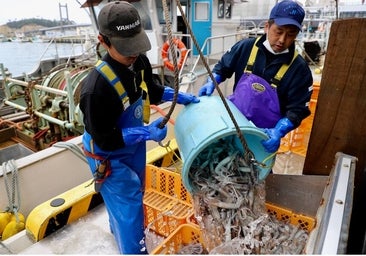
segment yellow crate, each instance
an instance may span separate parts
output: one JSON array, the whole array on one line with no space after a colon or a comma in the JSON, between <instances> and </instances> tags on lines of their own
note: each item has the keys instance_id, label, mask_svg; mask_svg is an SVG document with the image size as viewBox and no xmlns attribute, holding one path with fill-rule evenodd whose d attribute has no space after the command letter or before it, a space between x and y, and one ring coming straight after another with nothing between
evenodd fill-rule
<instances>
[{"instance_id":1,"label":"yellow crate","mask_svg":"<svg viewBox=\"0 0 366 256\"><path fill-rule=\"evenodd\" d=\"M298 226L304 230L309 232L312 231L316 224L316 222L315 218L307 216L302 214L298 214L289 209L284 208L267 202L266 204L265 202L267 212L272 215L276 217L278 220L286 223L290 223L296 226ZM199 227L199 225L194 215L194 212L187 217L187 223L197 227Z\"/></svg>"},{"instance_id":2,"label":"yellow crate","mask_svg":"<svg viewBox=\"0 0 366 256\"><path fill-rule=\"evenodd\" d=\"M197 227L199 227L198 221L197 220L194 215L194 212L192 212L187 218L187 223L193 225Z\"/></svg>"},{"instance_id":3,"label":"yellow crate","mask_svg":"<svg viewBox=\"0 0 366 256\"><path fill-rule=\"evenodd\" d=\"M301 214L294 213L292 210L281 207L270 203L266 203L267 212L272 215L276 216L277 219L286 223L290 223L296 226L298 226L304 230L310 232L315 228L316 222L315 218L311 217Z\"/></svg>"},{"instance_id":4,"label":"yellow crate","mask_svg":"<svg viewBox=\"0 0 366 256\"><path fill-rule=\"evenodd\" d=\"M190 195L183 186L180 174L172 171L151 165L147 165L146 170L146 177L145 194L143 199L145 216L145 227L155 232L159 235L166 237L174 231L180 225L187 223L187 218L193 211Z\"/></svg>"},{"instance_id":5,"label":"yellow crate","mask_svg":"<svg viewBox=\"0 0 366 256\"><path fill-rule=\"evenodd\" d=\"M190 214L187 219L188 224L184 224L180 226L172 233L157 247L149 254L177 254L182 247L189 244L198 243L202 244L204 249L202 234L201 236L201 231L193 214ZM316 224L315 218L300 214L296 214L291 210L280 207L270 203L266 203L267 212L270 214L275 216L278 220L295 225L297 225L304 230L309 232L313 230Z\"/></svg>"},{"instance_id":6,"label":"yellow crate","mask_svg":"<svg viewBox=\"0 0 366 256\"><path fill-rule=\"evenodd\" d=\"M298 154L302 156L306 156L307 148L310 135L313 123L317 103L317 99L319 92L320 88L320 84L313 84L313 93L311 99L309 103L309 108L311 112L310 116L304 119L299 127L287 134L281 140L280 148L278 153L291 151L292 152Z\"/></svg>"},{"instance_id":7,"label":"yellow crate","mask_svg":"<svg viewBox=\"0 0 366 256\"><path fill-rule=\"evenodd\" d=\"M165 239L163 243L154 249L150 254L156 255L157 254L177 254L182 247L189 244L198 243L203 244L203 238L202 240L201 232L198 226L189 224L183 224L177 229L167 238Z\"/></svg>"}]
</instances>

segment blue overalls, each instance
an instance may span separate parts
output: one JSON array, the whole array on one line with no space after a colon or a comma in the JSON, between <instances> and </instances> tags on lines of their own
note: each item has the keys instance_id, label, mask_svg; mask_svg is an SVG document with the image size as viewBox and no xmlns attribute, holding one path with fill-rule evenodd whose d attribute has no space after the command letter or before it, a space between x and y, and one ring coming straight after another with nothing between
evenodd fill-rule
<instances>
[{"instance_id":1,"label":"blue overalls","mask_svg":"<svg viewBox=\"0 0 366 256\"><path fill-rule=\"evenodd\" d=\"M109 160L110 174L103 182L101 187L100 192L104 200L109 217L110 228L115 237L120 253L125 254L146 254L145 238L144 233L144 222L143 199L145 183L146 149L146 142L141 142L131 146L127 146L111 152L104 151L95 144L90 134L85 131L83 135L83 142L84 150L88 152L87 158L90 168L94 174L101 162L100 158ZM143 100L141 98L126 108L127 101L125 101L125 109L119 118L118 125L120 129L128 127L143 126ZM107 64L104 62L99 65ZM90 156L95 154L95 157Z\"/></svg>"}]
</instances>

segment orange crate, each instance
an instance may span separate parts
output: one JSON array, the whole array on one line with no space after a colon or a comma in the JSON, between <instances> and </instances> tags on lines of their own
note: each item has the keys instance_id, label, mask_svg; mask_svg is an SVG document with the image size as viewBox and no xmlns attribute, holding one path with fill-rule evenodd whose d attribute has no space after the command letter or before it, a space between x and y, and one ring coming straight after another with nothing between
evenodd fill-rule
<instances>
[{"instance_id":1,"label":"orange crate","mask_svg":"<svg viewBox=\"0 0 366 256\"><path fill-rule=\"evenodd\" d=\"M309 104L309 108L311 112L310 116L309 116L303 120L300 126L296 129L287 134L286 136L281 139L281 143L280 145L279 152L286 152L290 151L296 153L300 155L305 156L307 151L308 143L312 127L317 104L317 100L320 88L320 84L313 84L313 92Z\"/></svg>"},{"instance_id":2,"label":"orange crate","mask_svg":"<svg viewBox=\"0 0 366 256\"><path fill-rule=\"evenodd\" d=\"M190 196L183 185L180 174L178 173L151 165L147 165L146 170L146 177L145 194L143 199L145 216L145 226L159 235L166 237L174 231L179 225L187 223L187 217L191 214L193 210Z\"/></svg>"},{"instance_id":3,"label":"orange crate","mask_svg":"<svg viewBox=\"0 0 366 256\"><path fill-rule=\"evenodd\" d=\"M157 247L150 254L177 254L182 247L186 245L196 243L200 243L204 249L203 240L200 228L197 224L184 224L180 226L171 234ZM295 225L299 225L302 229L309 232L313 230L315 226L316 222L314 218L300 214L297 214L290 210L274 205L270 203L266 203L267 212L272 215L276 216L278 220ZM197 223L194 217L194 215L190 215L188 220L192 223Z\"/></svg>"},{"instance_id":4,"label":"orange crate","mask_svg":"<svg viewBox=\"0 0 366 256\"><path fill-rule=\"evenodd\" d=\"M150 254L177 254L182 247L186 245L195 243L199 243L203 245L203 240L201 234L201 232L198 226L189 224L183 224L177 229L167 238L163 241L163 243L154 249Z\"/></svg>"},{"instance_id":5,"label":"orange crate","mask_svg":"<svg viewBox=\"0 0 366 256\"><path fill-rule=\"evenodd\" d=\"M281 139L281 142L280 147L278 152L280 153L285 152L291 152L296 153L300 155L305 156L306 154L308 144L308 140L310 133L311 132L305 129L304 130L304 126L307 126L305 119L299 127L289 133Z\"/></svg>"},{"instance_id":6,"label":"orange crate","mask_svg":"<svg viewBox=\"0 0 366 256\"><path fill-rule=\"evenodd\" d=\"M311 232L314 228L316 224L316 222L315 218L311 217L301 214L297 214L292 211L293 210L283 208L270 203L266 203L267 212L272 215L276 216L277 219L281 221L290 223L301 228L306 231Z\"/></svg>"},{"instance_id":7,"label":"orange crate","mask_svg":"<svg viewBox=\"0 0 366 256\"><path fill-rule=\"evenodd\" d=\"M198 221L197 220L194 215L194 212L192 212L187 218L187 223L193 225L197 227L199 227Z\"/></svg>"},{"instance_id":8,"label":"orange crate","mask_svg":"<svg viewBox=\"0 0 366 256\"><path fill-rule=\"evenodd\" d=\"M311 217L301 214L297 214L292 211L293 210L288 209L269 203L265 203L266 207L268 213L276 217L277 219L286 223L290 223L296 226L299 225L299 227L308 232L312 231L315 226L316 222L315 218ZM198 227L199 227L198 223L193 213L192 214L188 216L187 222L192 225Z\"/></svg>"}]
</instances>

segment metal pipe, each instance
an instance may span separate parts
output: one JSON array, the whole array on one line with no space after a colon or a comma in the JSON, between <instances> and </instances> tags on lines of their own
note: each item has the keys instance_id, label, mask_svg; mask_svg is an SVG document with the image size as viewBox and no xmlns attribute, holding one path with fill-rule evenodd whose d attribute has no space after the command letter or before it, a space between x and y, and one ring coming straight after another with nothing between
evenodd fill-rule
<instances>
[{"instance_id":1,"label":"metal pipe","mask_svg":"<svg viewBox=\"0 0 366 256\"><path fill-rule=\"evenodd\" d=\"M74 128L74 124L69 122L60 120L47 115L42 113L38 111L34 111L34 114L50 122L61 126L67 129L71 129ZM6 104L18 109L25 111L26 109L26 107L21 106L10 101L6 100L5 103Z\"/></svg>"},{"instance_id":2,"label":"metal pipe","mask_svg":"<svg viewBox=\"0 0 366 256\"><path fill-rule=\"evenodd\" d=\"M72 85L70 73L69 71L65 71L64 74L65 74L66 84L67 91L68 95L69 103L69 118L71 123L75 122L74 121L74 111L75 107L73 95Z\"/></svg>"},{"instance_id":3,"label":"metal pipe","mask_svg":"<svg viewBox=\"0 0 366 256\"><path fill-rule=\"evenodd\" d=\"M11 118L20 116L26 114L26 112L18 112L16 113L10 114L1 116L2 119L9 119Z\"/></svg>"},{"instance_id":4,"label":"metal pipe","mask_svg":"<svg viewBox=\"0 0 366 256\"><path fill-rule=\"evenodd\" d=\"M35 87L33 88L51 93L63 96L67 96L67 92L65 92L65 91L52 88L43 86L37 84L33 86ZM28 82L26 82L19 80L11 78L6 78L6 81L12 82L22 86L27 87L28 86Z\"/></svg>"},{"instance_id":5,"label":"metal pipe","mask_svg":"<svg viewBox=\"0 0 366 256\"><path fill-rule=\"evenodd\" d=\"M7 121L16 122L21 120L28 119L30 116L28 114L24 114L22 115L16 116L11 118L3 119L3 120Z\"/></svg>"}]
</instances>

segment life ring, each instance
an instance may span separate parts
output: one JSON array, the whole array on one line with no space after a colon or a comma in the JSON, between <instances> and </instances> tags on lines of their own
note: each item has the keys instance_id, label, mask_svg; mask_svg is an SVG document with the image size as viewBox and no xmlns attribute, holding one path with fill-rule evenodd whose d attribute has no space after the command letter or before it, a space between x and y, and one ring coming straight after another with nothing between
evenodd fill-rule
<instances>
[{"instance_id":1,"label":"life ring","mask_svg":"<svg viewBox=\"0 0 366 256\"><path fill-rule=\"evenodd\" d=\"M183 42L179 39L175 38L174 40L173 38L173 42L177 48L180 53L178 57L177 64L179 70L181 69L185 58L187 54L187 49ZM169 40L163 44L163 45L161 53L164 65L164 66L168 68L169 70L174 71L174 65L169 59L169 49L170 45L169 44Z\"/></svg>"}]
</instances>

